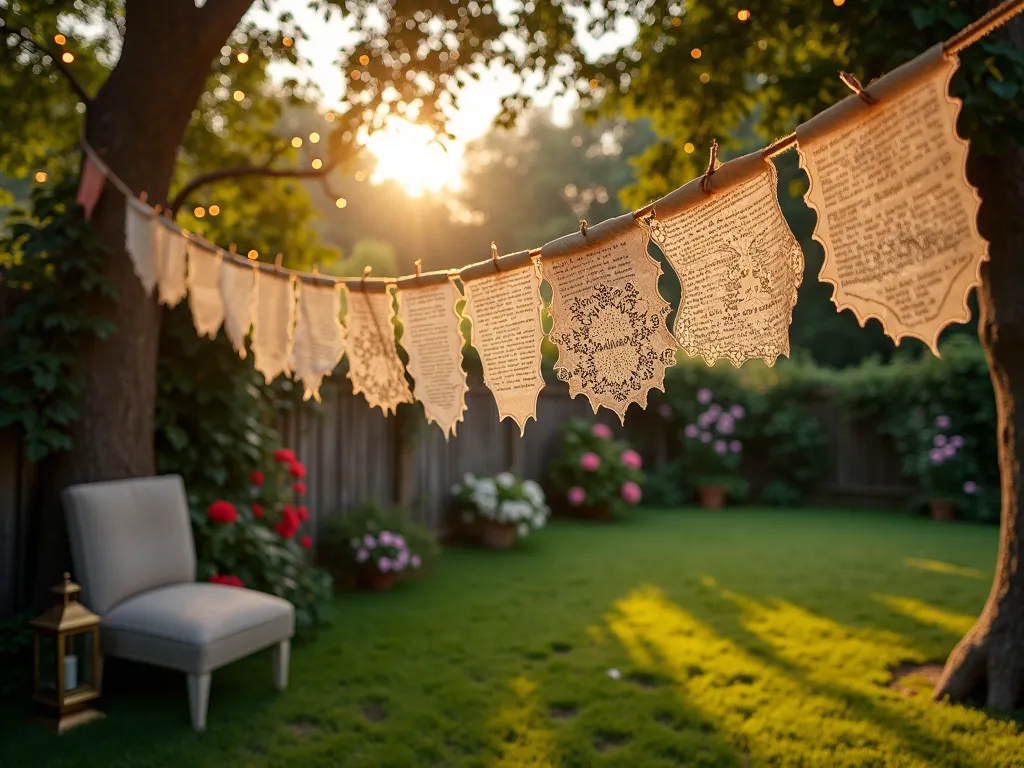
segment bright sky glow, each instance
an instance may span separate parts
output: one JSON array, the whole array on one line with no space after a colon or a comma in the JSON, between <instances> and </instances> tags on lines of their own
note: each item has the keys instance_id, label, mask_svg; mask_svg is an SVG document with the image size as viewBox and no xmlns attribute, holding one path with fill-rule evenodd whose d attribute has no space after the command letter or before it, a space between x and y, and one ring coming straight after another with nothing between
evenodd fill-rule
<instances>
[{"instance_id":1,"label":"bright sky glow","mask_svg":"<svg viewBox=\"0 0 1024 768\"><path fill-rule=\"evenodd\" d=\"M466 145L486 133L500 110L501 98L520 89L521 81L518 73L492 68L481 73L480 79L467 84L460 92L458 109L449 112L449 129L456 141L446 141L444 150L435 140L430 130L398 118L391 119L385 128L367 139L366 148L378 160L370 180L376 183L394 179L412 196L460 188ZM307 77L317 85L323 94L322 103L325 109L343 109L347 78L337 62L339 49L353 46L358 37L349 23L336 15L328 22L307 7L306 0L281 0L271 4L273 16L255 7L248 16L259 23L267 24L283 10L290 11L305 35L297 44L300 56L311 59L310 65L296 72L293 66L276 66L270 74L278 78L295 75ZM637 28L631 23L621 25L615 32L597 40L581 29L577 34L578 43L589 57L596 57L615 50L635 38ZM577 103L576 94L560 95L539 90L529 81L525 87L536 96L536 104L550 108L556 123L566 124ZM510 4L505 0L497 0L499 9Z\"/></svg>"}]
</instances>

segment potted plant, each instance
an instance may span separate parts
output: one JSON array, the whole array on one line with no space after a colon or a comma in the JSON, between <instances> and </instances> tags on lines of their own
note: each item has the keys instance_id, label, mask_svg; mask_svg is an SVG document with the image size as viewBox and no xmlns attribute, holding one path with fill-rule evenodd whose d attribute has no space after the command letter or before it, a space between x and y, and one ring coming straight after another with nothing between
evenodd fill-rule
<instances>
[{"instance_id":1,"label":"potted plant","mask_svg":"<svg viewBox=\"0 0 1024 768\"><path fill-rule=\"evenodd\" d=\"M964 449L965 441L961 435L949 433L952 425L949 416L939 415L929 429L924 430L922 437L925 444L918 458L919 477L928 499L929 515L936 521L951 521L956 519L958 507L964 502L966 497L975 495L980 491L974 479L973 463L970 453Z\"/></svg>"},{"instance_id":2,"label":"potted plant","mask_svg":"<svg viewBox=\"0 0 1024 768\"><path fill-rule=\"evenodd\" d=\"M705 387L697 392L697 402L705 408L683 431L684 457L685 465L693 480L699 504L702 508L715 510L722 509L728 501L730 486L737 481L743 446L736 434L737 424L745 415L743 407L737 404L722 406L714 402L712 392Z\"/></svg>"},{"instance_id":3,"label":"potted plant","mask_svg":"<svg viewBox=\"0 0 1024 768\"><path fill-rule=\"evenodd\" d=\"M355 587L376 591L386 591L392 588L397 580L419 570L437 554L437 543L433 533L424 525L414 522L406 509L402 507L385 508L372 499L351 510L335 513L326 520L318 549L319 561L331 573L337 588Z\"/></svg>"},{"instance_id":4,"label":"potted plant","mask_svg":"<svg viewBox=\"0 0 1024 768\"><path fill-rule=\"evenodd\" d=\"M550 511L546 503L545 496L539 485L531 480L521 480L509 472L502 472L492 478L484 477L478 478L471 473L465 475L462 482L452 487L453 504L462 511L462 524L471 527L475 526L480 541L485 547L493 549L507 549L534 530L544 526Z\"/></svg>"},{"instance_id":5,"label":"potted plant","mask_svg":"<svg viewBox=\"0 0 1024 768\"><path fill-rule=\"evenodd\" d=\"M615 440L611 429L605 424L574 420L567 423L563 430L560 455L549 465L549 479L551 487L558 498L560 511L572 516L594 518L608 518L628 507L637 505L642 497L641 487L644 480L641 456L624 441Z\"/></svg>"}]
</instances>

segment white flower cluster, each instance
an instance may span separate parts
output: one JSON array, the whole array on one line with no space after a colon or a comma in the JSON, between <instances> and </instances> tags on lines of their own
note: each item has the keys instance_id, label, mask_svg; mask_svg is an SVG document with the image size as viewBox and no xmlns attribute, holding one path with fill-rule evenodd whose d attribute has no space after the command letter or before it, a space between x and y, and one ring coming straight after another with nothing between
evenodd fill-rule
<instances>
[{"instance_id":1,"label":"white flower cluster","mask_svg":"<svg viewBox=\"0 0 1024 768\"><path fill-rule=\"evenodd\" d=\"M452 486L452 494L475 507L477 514L485 518L504 523L516 524L520 536L526 536L532 528L543 528L550 513L543 491L537 483L531 480L520 481L510 472L501 472L493 478L484 477L478 478L470 472L464 475L462 483ZM473 514L467 513L470 520Z\"/></svg>"}]
</instances>

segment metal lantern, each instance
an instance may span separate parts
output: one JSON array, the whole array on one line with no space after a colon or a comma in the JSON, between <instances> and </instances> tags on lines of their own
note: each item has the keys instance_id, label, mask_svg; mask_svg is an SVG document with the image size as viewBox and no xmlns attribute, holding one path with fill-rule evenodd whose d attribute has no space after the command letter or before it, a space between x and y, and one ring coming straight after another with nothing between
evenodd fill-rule
<instances>
[{"instance_id":1,"label":"metal lantern","mask_svg":"<svg viewBox=\"0 0 1024 768\"><path fill-rule=\"evenodd\" d=\"M60 732L103 716L100 712L87 706L100 696L99 617L78 602L78 597L81 587L71 581L70 574L64 573L62 583L50 590L59 597L51 607L30 623L34 636L34 700L48 712L47 721Z\"/></svg>"}]
</instances>

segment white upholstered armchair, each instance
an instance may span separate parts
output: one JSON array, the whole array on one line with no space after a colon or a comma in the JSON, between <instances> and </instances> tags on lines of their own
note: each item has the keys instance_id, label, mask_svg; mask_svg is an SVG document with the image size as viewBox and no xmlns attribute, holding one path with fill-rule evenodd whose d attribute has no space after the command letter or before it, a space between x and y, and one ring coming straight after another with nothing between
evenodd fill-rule
<instances>
[{"instance_id":1,"label":"white upholstered armchair","mask_svg":"<svg viewBox=\"0 0 1024 768\"><path fill-rule=\"evenodd\" d=\"M281 691L287 686L290 640L294 632L294 608L287 600L244 588L196 582L196 556L183 480L177 475L78 485L66 489L63 495L76 578L82 587L82 602L102 618L100 636L101 654L179 670L185 673L193 728L204 731L213 670L267 647L274 646L274 683Z\"/></svg>"}]
</instances>

